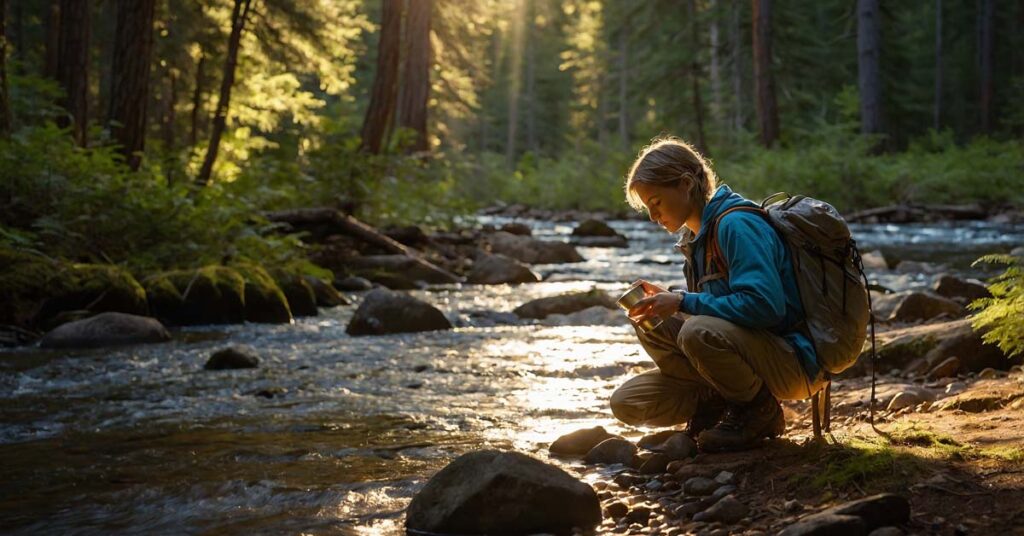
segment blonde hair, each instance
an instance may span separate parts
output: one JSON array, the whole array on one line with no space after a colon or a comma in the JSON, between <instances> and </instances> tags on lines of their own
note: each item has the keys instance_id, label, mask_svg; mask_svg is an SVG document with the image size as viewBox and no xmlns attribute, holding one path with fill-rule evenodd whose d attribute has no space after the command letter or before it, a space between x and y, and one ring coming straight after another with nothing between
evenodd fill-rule
<instances>
[{"instance_id":1,"label":"blonde hair","mask_svg":"<svg viewBox=\"0 0 1024 536\"><path fill-rule=\"evenodd\" d=\"M651 144L643 148L631 168L625 182L626 201L638 212L646 208L633 186L642 183L666 187L674 186L684 180L688 182L691 196L705 205L714 193L718 180L708 161L690 144L677 137L671 136L653 139Z\"/></svg>"}]
</instances>

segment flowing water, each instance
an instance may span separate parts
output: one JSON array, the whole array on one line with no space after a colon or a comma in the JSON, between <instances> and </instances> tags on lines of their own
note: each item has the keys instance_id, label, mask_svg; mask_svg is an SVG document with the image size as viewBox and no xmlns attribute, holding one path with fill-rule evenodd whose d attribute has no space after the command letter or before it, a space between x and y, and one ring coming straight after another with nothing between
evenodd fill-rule
<instances>
[{"instance_id":1,"label":"flowing water","mask_svg":"<svg viewBox=\"0 0 1024 536\"><path fill-rule=\"evenodd\" d=\"M632 240L628 250L580 248L587 262L536 267L546 282L524 286L440 287L413 293L439 307L458 326L453 331L352 338L344 330L355 306L321 310L321 315L288 325L244 325L181 330L172 343L102 350L53 352L28 348L0 352L0 532L78 534L137 533L356 534L396 533L402 531L403 509L428 476L461 453L482 448L518 449L545 458L547 444L563 432L600 423L618 432L637 433L616 426L605 404L616 385L649 365L624 318L606 325L575 326L509 325L510 310L529 299L598 287L617 294L638 276L667 285L682 280L672 236L657 233L648 222L626 221L611 223ZM853 229L863 251L880 248L891 258L945 263L950 271L975 276L986 275L968 265L983 253L1007 251L1024 243L1024 227L972 223L951 225L867 225ZM210 352L227 344L250 344L262 358L258 370L203 371ZM886 271L869 275L894 291L928 284L928 274ZM573 225L528 221L541 238L566 240Z\"/></svg>"}]
</instances>

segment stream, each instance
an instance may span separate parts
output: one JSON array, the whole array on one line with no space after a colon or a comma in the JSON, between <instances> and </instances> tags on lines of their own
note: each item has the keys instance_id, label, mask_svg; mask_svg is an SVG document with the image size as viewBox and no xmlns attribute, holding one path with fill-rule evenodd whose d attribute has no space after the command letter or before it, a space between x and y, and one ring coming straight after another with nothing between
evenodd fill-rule
<instances>
[{"instance_id":1,"label":"stream","mask_svg":"<svg viewBox=\"0 0 1024 536\"><path fill-rule=\"evenodd\" d=\"M412 293L440 308L457 326L452 331L353 338L344 333L355 306L322 309L319 317L300 319L290 325L244 325L182 328L171 343L85 351L50 351L25 347L0 351L0 531L16 534L203 533L232 534L373 534L402 532L405 505L431 474L462 453L483 448L517 449L547 460L546 445L563 433L597 424L633 436L640 431L616 426L606 403L613 390L626 379L651 365L623 316L618 325L552 326L507 323L510 310L531 299L598 287L617 295L639 276L668 286L683 280L673 239L645 221L615 221L610 224L630 239L629 249L580 248L584 263L534 266L546 281L526 286L440 286ZM852 226L862 251L881 249L888 258L943 264L946 272L985 278L995 272L969 266L979 256L1024 245L1024 225L960 222L945 224ZM228 344L250 344L262 358L259 369L205 372L202 366L213 351ZM869 273L871 279L894 291L927 286L934 274L887 270ZM517 220L531 225L537 238L566 241L575 224ZM480 223L502 224L506 218L480 218ZM573 462L556 462L572 470Z\"/></svg>"}]
</instances>

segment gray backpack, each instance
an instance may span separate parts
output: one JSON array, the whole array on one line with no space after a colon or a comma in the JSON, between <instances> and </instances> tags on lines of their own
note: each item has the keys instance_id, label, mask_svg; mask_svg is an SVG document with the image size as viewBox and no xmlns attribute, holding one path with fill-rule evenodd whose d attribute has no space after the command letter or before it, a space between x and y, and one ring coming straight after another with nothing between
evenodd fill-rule
<instances>
[{"instance_id":1,"label":"gray backpack","mask_svg":"<svg viewBox=\"0 0 1024 536\"><path fill-rule=\"evenodd\" d=\"M870 295L859 252L846 223L835 208L829 204L812 198L779 193L765 199L759 207L735 207L722 213L712 224L706 250L705 267L714 266L727 277L727 267L717 240L717 227L723 216L733 211L747 211L761 214L779 234L789 250L806 319L798 328L811 340L815 348L818 364L829 373L837 374L853 366L862 350L871 313ZM815 435L820 436L819 418L824 420L825 431L829 430L830 381L822 398L814 394L813 411ZM872 366L872 421L873 425L874 370ZM874 341L872 324L872 365L874 361Z\"/></svg>"}]
</instances>

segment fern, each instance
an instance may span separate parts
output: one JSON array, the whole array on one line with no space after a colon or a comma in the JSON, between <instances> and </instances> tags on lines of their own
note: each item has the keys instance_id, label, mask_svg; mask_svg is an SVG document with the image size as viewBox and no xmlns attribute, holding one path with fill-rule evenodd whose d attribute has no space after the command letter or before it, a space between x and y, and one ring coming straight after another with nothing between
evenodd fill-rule
<instances>
[{"instance_id":1,"label":"fern","mask_svg":"<svg viewBox=\"0 0 1024 536\"><path fill-rule=\"evenodd\" d=\"M975 261L974 266L980 263L1001 264L1007 265L1006 271L992 279L988 287L992 297L975 300L968 306L977 312L972 323L975 329L983 332L983 338L985 342L997 344L1001 350L1010 357L1024 353L1024 266L1021 258L1003 254L995 254L982 257Z\"/></svg>"}]
</instances>

